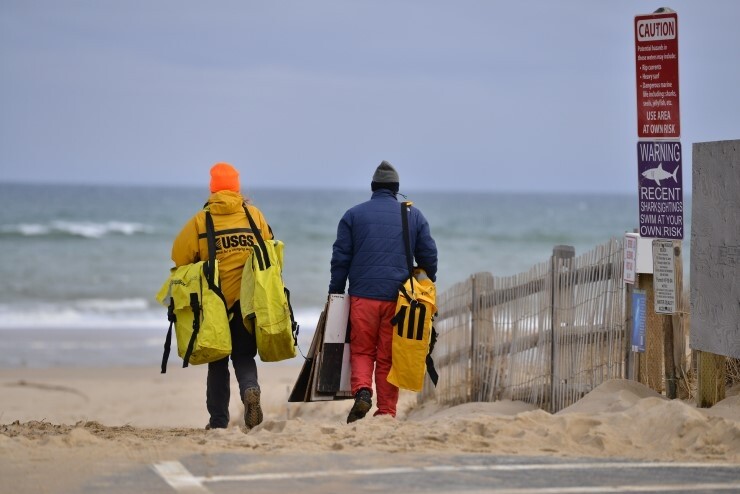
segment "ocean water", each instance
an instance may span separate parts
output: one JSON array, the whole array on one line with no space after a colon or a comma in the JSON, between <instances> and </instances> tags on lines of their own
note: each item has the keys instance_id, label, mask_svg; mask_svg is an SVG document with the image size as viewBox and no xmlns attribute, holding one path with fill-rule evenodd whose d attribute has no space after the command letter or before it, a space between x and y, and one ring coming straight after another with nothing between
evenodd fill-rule
<instances>
[{"instance_id":1,"label":"ocean water","mask_svg":"<svg viewBox=\"0 0 740 494\"><path fill-rule=\"evenodd\" d=\"M159 306L153 297L169 275L171 242L184 223L204 204L209 194L205 188L42 185L0 183L0 278L4 284L0 294L0 330L14 336L0 339L0 367L67 365L80 361L79 352L86 352L81 364L124 365L158 361L167 327L166 308ZM637 197L633 195L474 193L404 192L426 216L439 249L438 292L478 272L487 271L500 276L523 272L534 264L548 259L555 244L574 245L577 255L638 226ZM338 221L346 209L370 197L370 191L310 190L258 190L244 191L263 212L277 237L286 243L284 278L301 331L300 345L305 353L327 294L331 250ZM686 204L685 221L689 224L690 204Z\"/></svg>"}]
</instances>

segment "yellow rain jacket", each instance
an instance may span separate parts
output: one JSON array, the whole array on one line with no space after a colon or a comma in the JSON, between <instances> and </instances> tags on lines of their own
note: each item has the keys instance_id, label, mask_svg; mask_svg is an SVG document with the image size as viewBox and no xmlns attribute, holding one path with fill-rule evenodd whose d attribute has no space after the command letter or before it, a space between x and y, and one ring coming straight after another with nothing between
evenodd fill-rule
<instances>
[{"instance_id":1,"label":"yellow rain jacket","mask_svg":"<svg viewBox=\"0 0 740 494\"><path fill-rule=\"evenodd\" d=\"M425 270L417 268L414 272L413 291L410 278L400 287L397 301L396 314L392 320L395 327L392 342L392 366L387 378L388 382L400 388L418 392L422 390L425 372L427 368L433 329L432 324L437 311L436 302L436 289L434 284L427 276Z\"/></svg>"},{"instance_id":2,"label":"yellow rain jacket","mask_svg":"<svg viewBox=\"0 0 740 494\"><path fill-rule=\"evenodd\" d=\"M213 219L216 239L216 254L220 275L220 286L229 309L239 298L243 267L252 253L252 246L257 244L255 235L250 227L243 208L244 199L240 193L225 190L211 194L205 207L188 221L174 241L172 251L172 259L177 267L208 259L208 248L205 221L205 209L209 210ZM260 210L254 206L246 205L264 240L273 239L272 232Z\"/></svg>"}]
</instances>

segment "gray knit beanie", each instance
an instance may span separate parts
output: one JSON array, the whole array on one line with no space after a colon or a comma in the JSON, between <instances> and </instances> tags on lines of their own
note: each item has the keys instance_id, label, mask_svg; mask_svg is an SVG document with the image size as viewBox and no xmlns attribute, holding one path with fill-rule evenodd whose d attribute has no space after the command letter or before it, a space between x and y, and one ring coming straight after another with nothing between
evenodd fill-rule
<instances>
[{"instance_id":1,"label":"gray knit beanie","mask_svg":"<svg viewBox=\"0 0 740 494\"><path fill-rule=\"evenodd\" d=\"M387 161L383 160L376 170L373 176L372 181L378 183L399 183L399 177L397 172L391 164Z\"/></svg>"}]
</instances>

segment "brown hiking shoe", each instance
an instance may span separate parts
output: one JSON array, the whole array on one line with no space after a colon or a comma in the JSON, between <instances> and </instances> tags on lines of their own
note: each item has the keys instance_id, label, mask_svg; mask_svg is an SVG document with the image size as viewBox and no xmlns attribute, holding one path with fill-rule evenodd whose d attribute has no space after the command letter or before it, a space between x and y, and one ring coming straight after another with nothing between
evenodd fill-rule
<instances>
[{"instance_id":1,"label":"brown hiking shoe","mask_svg":"<svg viewBox=\"0 0 740 494\"><path fill-rule=\"evenodd\" d=\"M263 419L263 414L260 403L260 389L257 387L250 387L245 390L243 399L244 407L245 405L244 419L246 427L250 429L262 423Z\"/></svg>"},{"instance_id":2,"label":"brown hiking shoe","mask_svg":"<svg viewBox=\"0 0 740 494\"><path fill-rule=\"evenodd\" d=\"M362 387L355 395L355 402L347 417L347 422L348 424L363 418L372 407L372 400L371 398L372 394L371 390Z\"/></svg>"}]
</instances>

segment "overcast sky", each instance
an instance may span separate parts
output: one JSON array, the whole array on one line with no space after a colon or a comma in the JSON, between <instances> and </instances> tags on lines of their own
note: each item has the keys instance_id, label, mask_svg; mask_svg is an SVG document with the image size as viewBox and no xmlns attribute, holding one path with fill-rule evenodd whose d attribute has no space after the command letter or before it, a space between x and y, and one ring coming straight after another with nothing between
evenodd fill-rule
<instances>
[{"instance_id":1,"label":"overcast sky","mask_svg":"<svg viewBox=\"0 0 740 494\"><path fill-rule=\"evenodd\" d=\"M634 17L666 5L678 12L681 121L685 188L690 186L691 143L740 138L740 1L673 0L669 2L585 0L475 1L459 0L331 1L51 0L0 0L0 181L87 183L203 185L208 181L208 167L218 160L236 164L249 188L274 186L368 188L373 170L383 158L393 163L401 175L402 189L613 192L637 193L637 179Z\"/></svg>"}]
</instances>

